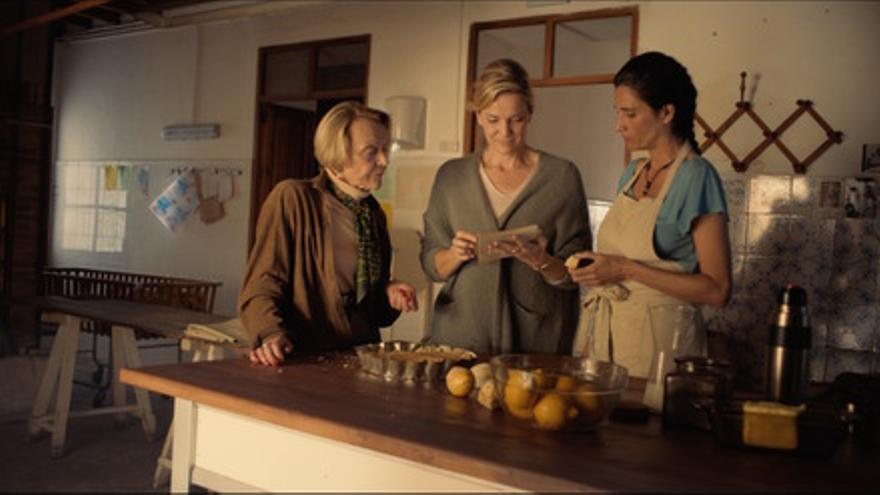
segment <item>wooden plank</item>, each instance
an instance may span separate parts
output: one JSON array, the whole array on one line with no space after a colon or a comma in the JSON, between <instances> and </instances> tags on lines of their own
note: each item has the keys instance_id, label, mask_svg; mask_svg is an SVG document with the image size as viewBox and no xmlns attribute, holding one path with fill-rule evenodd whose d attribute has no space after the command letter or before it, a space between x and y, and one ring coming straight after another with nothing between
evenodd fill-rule
<instances>
[{"instance_id":1,"label":"wooden plank","mask_svg":"<svg viewBox=\"0 0 880 495\"><path fill-rule=\"evenodd\" d=\"M31 307L45 311L57 312L102 322L111 325L117 325L166 338L182 338L183 330L191 323L211 324L229 320L229 316L215 315L186 309L153 304L120 300L100 299L73 299L57 296L34 296L12 298L13 303Z\"/></svg>"},{"instance_id":2,"label":"wooden plank","mask_svg":"<svg viewBox=\"0 0 880 495\"><path fill-rule=\"evenodd\" d=\"M111 0L82 0L77 3L58 9L18 22L8 25L0 29L0 37L4 37L22 31L43 25L72 15L77 13L109 2Z\"/></svg>"},{"instance_id":3,"label":"wooden plank","mask_svg":"<svg viewBox=\"0 0 880 495\"><path fill-rule=\"evenodd\" d=\"M656 417L646 427L608 423L599 432L559 434L534 430L498 411L490 412L475 403L450 396L441 389L388 382L362 374L353 354L342 353L313 356L297 356L280 368L257 367L242 359L122 370L121 379L126 383L293 429L497 483L538 491L574 491L593 487L615 491L749 491L864 490L874 486L870 458L839 456L821 463L822 469L815 469L816 461L787 457L775 452L729 450L717 447L709 434L689 432L663 432Z\"/></svg>"}]
</instances>

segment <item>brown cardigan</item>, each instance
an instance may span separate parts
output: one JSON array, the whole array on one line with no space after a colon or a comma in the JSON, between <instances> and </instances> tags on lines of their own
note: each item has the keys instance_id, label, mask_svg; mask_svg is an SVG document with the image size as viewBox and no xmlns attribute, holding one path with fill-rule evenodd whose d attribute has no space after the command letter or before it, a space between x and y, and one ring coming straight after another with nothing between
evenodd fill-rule
<instances>
[{"instance_id":1,"label":"brown cardigan","mask_svg":"<svg viewBox=\"0 0 880 495\"><path fill-rule=\"evenodd\" d=\"M372 195L366 199L371 207L374 227L378 233L382 259L381 279L375 290L368 294L358 305L346 308L338 287L333 255L332 222L328 202L332 200L326 186L327 176L323 173L309 180L285 180L276 185L265 201L261 210L241 292L238 299L238 312L255 348L270 335L286 332L297 351L319 351L343 348L379 340L378 329L394 322L400 313L389 306L385 288L390 277L391 248L384 213Z\"/></svg>"}]
</instances>

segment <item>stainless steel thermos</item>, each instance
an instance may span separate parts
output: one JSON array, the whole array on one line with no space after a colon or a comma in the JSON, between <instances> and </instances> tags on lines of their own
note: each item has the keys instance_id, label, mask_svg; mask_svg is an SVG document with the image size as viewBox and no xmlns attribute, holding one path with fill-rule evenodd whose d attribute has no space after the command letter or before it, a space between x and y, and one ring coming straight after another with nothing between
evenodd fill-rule
<instances>
[{"instance_id":1,"label":"stainless steel thermos","mask_svg":"<svg viewBox=\"0 0 880 495\"><path fill-rule=\"evenodd\" d=\"M788 404L799 404L804 401L808 383L809 371L809 356L811 345L811 335L807 307L807 297L804 289L794 285L789 285L780 292L778 312L769 334L767 363L766 386L767 399Z\"/></svg>"}]
</instances>

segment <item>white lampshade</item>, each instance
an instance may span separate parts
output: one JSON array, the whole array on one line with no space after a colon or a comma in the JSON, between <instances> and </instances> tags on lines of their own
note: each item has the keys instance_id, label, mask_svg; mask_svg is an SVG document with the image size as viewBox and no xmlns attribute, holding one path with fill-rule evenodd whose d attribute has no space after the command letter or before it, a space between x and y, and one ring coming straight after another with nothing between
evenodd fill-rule
<instances>
[{"instance_id":1,"label":"white lampshade","mask_svg":"<svg viewBox=\"0 0 880 495\"><path fill-rule=\"evenodd\" d=\"M422 149L424 145L426 112L426 98L414 96L391 96L386 99L386 106L391 117L391 140L401 149Z\"/></svg>"}]
</instances>

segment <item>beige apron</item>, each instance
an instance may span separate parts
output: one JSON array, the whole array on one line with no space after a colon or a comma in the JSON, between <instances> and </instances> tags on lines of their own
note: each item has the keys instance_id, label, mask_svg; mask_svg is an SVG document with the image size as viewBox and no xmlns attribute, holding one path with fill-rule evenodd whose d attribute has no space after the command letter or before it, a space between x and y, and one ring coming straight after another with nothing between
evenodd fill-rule
<instances>
[{"instance_id":1,"label":"beige apron","mask_svg":"<svg viewBox=\"0 0 880 495\"><path fill-rule=\"evenodd\" d=\"M598 359L612 361L627 368L630 376L647 377L654 351L654 347L648 307L655 305L691 305L686 302L634 281L627 280L621 283L591 288L583 300L583 309L574 344L574 352L578 353L589 343L587 354ZM690 147L685 143L667 174L667 178L656 198L644 197L638 201L626 194L645 166L645 162L640 163L632 177L621 190L604 218L597 236L597 253L623 256L650 266L671 271L683 271L681 265L674 261L660 259L655 252L653 238L656 221L664 199L681 164L690 151ZM699 311L694 311L694 323L679 340L676 355L705 355L705 333Z\"/></svg>"}]
</instances>

